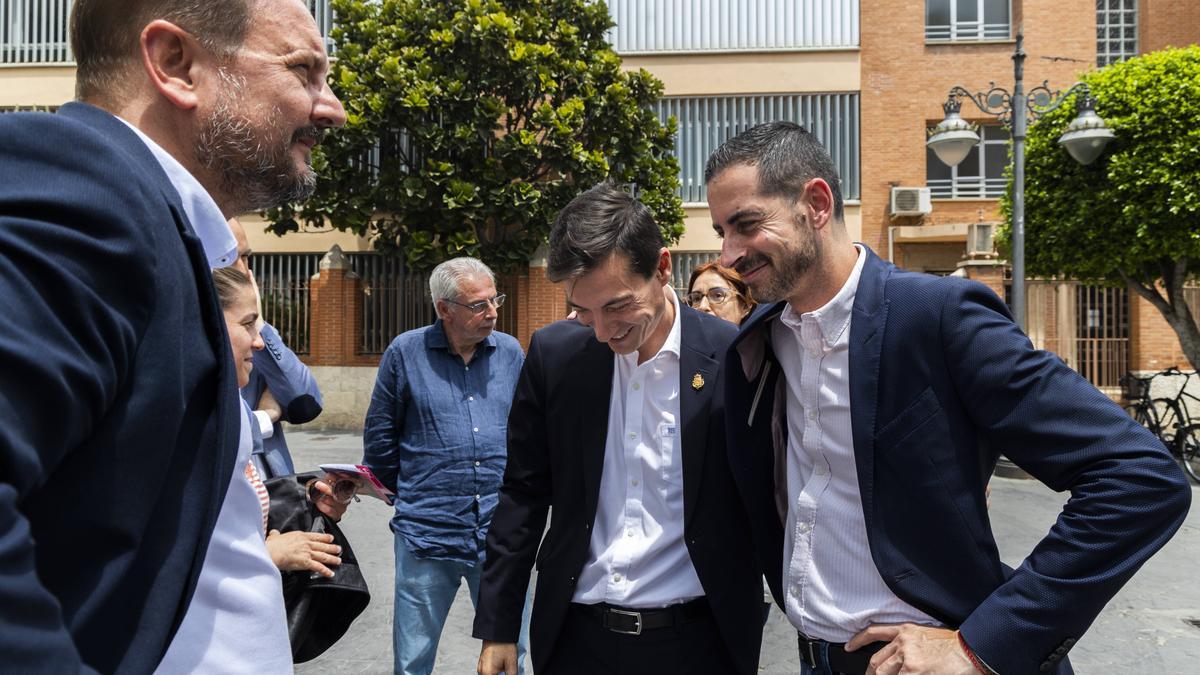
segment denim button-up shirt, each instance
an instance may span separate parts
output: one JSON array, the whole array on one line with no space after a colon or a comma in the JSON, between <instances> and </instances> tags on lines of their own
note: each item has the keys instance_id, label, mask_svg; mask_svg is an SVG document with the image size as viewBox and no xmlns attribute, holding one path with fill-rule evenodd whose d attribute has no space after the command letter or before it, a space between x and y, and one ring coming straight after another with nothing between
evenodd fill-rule
<instances>
[{"instance_id":1,"label":"denim button-up shirt","mask_svg":"<svg viewBox=\"0 0 1200 675\"><path fill-rule=\"evenodd\" d=\"M415 557L476 563L483 560L487 530L498 499L498 492L506 461L507 418L524 355L514 337L495 332L479 344L469 365L452 352L440 320L430 326L401 334L392 342L382 358L364 428L364 462L385 485L393 486L397 496L391 527Z\"/></svg>"}]
</instances>

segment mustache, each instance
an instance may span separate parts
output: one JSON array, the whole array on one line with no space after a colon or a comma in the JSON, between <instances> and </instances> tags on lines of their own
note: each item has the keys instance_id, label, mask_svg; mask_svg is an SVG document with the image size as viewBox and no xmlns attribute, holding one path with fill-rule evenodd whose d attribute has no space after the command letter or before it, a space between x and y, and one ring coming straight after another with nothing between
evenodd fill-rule
<instances>
[{"instance_id":1,"label":"mustache","mask_svg":"<svg viewBox=\"0 0 1200 675\"><path fill-rule=\"evenodd\" d=\"M314 125L310 125L296 131L293 135L293 142L297 142L305 140L310 140L319 145L323 140L327 133L326 129Z\"/></svg>"},{"instance_id":2,"label":"mustache","mask_svg":"<svg viewBox=\"0 0 1200 675\"><path fill-rule=\"evenodd\" d=\"M769 262L766 257L761 255L754 255L749 257L744 257L737 261L732 267L739 275L744 275L748 272Z\"/></svg>"}]
</instances>

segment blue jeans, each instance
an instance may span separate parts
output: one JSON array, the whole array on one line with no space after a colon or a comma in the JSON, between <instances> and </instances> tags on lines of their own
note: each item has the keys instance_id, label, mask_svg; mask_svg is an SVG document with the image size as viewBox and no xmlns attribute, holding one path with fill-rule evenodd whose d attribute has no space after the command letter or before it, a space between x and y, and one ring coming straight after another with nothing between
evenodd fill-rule
<instances>
[{"instance_id":1,"label":"blue jeans","mask_svg":"<svg viewBox=\"0 0 1200 675\"><path fill-rule=\"evenodd\" d=\"M396 569L393 631L394 669L395 675L431 675L439 641L449 610L462 580L466 579L473 606L477 603L481 569L481 564L471 565L456 561L421 559L414 557L408 550L402 537L395 536ZM518 673L513 675L523 675L525 657L528 646L528 632L531 603L527 593L518 646Z\"/></svg>"}]
</instances>

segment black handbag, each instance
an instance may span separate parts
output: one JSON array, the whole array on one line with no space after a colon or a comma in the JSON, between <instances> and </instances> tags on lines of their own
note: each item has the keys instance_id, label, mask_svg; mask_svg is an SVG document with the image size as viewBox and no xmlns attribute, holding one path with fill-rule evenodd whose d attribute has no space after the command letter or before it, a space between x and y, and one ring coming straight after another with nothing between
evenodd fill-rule
<instances>
[{"instance_id":1,"label":"black handbag","mask_svg":"<svg viewBox=\"0 0 1200 675\"><path fill-rule=\"evenodd\" d=\"M331 568L335 575L329 578L307 571L282 572L284 594L289 636L294 662L302 663L317 657L341 638L369 603L370 595L366 582L349 542L336 523L321 513L307 497L307 487L310 480L322 478L323 473L310 472L270 478L264 481L270 497L268 530L319 532L333 535L335 544L341 547L341 564Z\"/></svg>"}]
</instances>

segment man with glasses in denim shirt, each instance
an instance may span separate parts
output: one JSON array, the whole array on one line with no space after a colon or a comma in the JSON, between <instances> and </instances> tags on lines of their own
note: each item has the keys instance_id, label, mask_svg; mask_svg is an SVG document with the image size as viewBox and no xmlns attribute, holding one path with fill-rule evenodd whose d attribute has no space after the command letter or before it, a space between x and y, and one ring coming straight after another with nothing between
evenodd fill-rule
<instances>
[{"instance_id":1,"label":"man with glasses in denim shirt","mask_svg":"<svg viewBox=\"0 0 1200 675\"><path fill-rule=\"evenodd\" d=\"M461 580L466 579L473 603L477 598L486 538L506 462L507 417L524 356L515 337L494 331L498 310L506 297L496 291L493 272L476 258L460 257L442 263L430 274L430 292L439 318L434 324L402 334L393 341L382 358L364 429L364 463L397 494L391 527L395 534L396 578L393 632L395 673L407 675L431 673L440 635ZM528 602L521 631L521 664L527 642Z\"/></svg>"}]
</instances>

